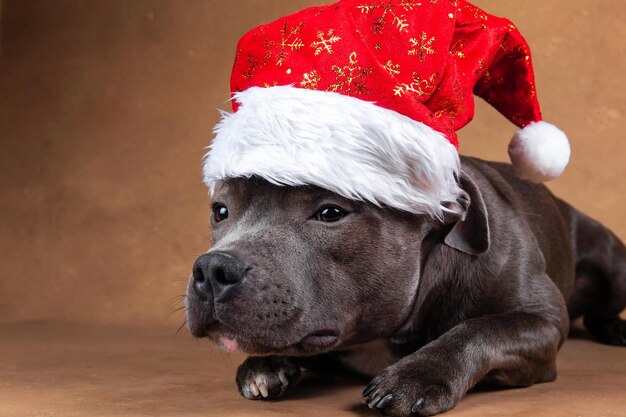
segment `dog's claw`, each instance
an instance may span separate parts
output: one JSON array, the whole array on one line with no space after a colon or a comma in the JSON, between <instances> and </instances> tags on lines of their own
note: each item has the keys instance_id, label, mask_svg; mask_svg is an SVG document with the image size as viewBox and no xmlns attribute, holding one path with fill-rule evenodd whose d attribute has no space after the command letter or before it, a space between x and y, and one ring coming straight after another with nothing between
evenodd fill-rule
<instances>
[{"instance_id":1,"label":"dog's claw","mask_svg":"<svg viewBox=\"0 0 626 417\"><path fill-rule=\"evenodd\" d=\"M367 397L374 389L376 384L370 383L364 390L362 394L363 397Z\"/></svg>"},{"instance_id":2,"label":"dog's claw","mask_svg":"<svg viewBox=\"0 0 626 417\"><path fill-rule=\"evenodd\" d=\"M384 408L390 403L393 398L393 396L392 394L388 394L379 400L375 406L380 409Z\"/></svg>"},{"instance_id":3,"label":"dog's claw","mask_svg":"<svg viewBox=\"0 0 626 417\"><path fill-rule=\"evenodd\" d=\"M268 386L266 384L262 383L260 384L259 384L258 388L263 398L267 398L269 394Z\"/></svg>"},{"instance_id":4,"label":"dog's claw","mask_svg":"<svg viewBox=\"0 0 626 417\"><path fill-rule=\"evenodd\" d=\"M419 410L423 408L426 402L425 398L422 397L415 402L411 409L411 411L412 415L416 415L419 411Z\"/></svg>"},{"instance_id":5,"label":"dog's claw","mask_svg":"<svg viewBox=\"0 0 626 417\"><path fill-rule=\"evenodd\" d=\"M374 408L374 405L377 400L378 400L379 396L374 392L365 400L369 408Z\"/></svg>"},{"instance_id":6,"label":"dog's claw","mask_svg":"<svg viewBox=\"0 0 626 417\"><path fill-rule=\"evenodd\" d=\"M297 363L288 358L271 356L272 357L249 357L238 367L236 381L240 394L245 398L249 400L273 400L278 398L297 385L301 376L301 370Z\"/></svg>"},{"instance_id":7,"label":"dog's claw","mask_svg":"<svg viewBox=\"0 0 626 417\"><path fill-rule=\"evenodd\" d=\"M289 383L284 371L281 370L278 374L278 377L283 387L287 387Z\"/></svg>"},{"instance_id":8,"label":"dog's claw","mask_svg":"<svg viewBox=\"0 0 626 417\"><path fill-rule=\"evenodd\" d=\"M258 396L259 396L259 390L255 382L251 382L249 385L249 388L251 392L255 397Z\"/></svg>"}]
</instances>

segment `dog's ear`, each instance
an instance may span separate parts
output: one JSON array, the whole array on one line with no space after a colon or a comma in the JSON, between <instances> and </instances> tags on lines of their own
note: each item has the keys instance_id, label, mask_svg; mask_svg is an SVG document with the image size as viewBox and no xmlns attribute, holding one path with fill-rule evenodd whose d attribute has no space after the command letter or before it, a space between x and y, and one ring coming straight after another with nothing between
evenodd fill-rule
<instances>
[{"instance_id":1,"label":"dog's ear","mask_svg":"<svg viewBox=\"0 0 626 417\"><path fill-rule=\"evenodd\" d=\"M444 220L450 224L454 223L454 225L444 240L445 244L458 250L473 255L478 255L483 254L488 251L490 244L490 236L487 211L481 192L473 179L464 173L461 173L460 184L463 191L461 193L454 202L448 202L444 205L452 211L444 216Z\"/></svg>"}]
</instances>

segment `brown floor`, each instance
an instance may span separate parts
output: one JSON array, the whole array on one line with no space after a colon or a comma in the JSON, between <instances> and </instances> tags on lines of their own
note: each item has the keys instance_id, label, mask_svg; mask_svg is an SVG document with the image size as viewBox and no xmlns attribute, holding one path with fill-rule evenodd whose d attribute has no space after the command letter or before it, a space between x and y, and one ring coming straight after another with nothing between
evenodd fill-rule
<instances>
[{"instance_id":1,"label":"brown floor","mask_svg":"<svg viewBox=\"0 0 626 417\"><path fill-rule=\"evenodd\" d=\"M377 416L360 404L360 394L365 381L325 376L311 376L305 379L296 393L280 401L268 403L247 401L237 394L234 382L234 372L242 357L217 351L205 342L193 341L184 331L177 335L173 329L164 327L140 328L117 326L96 326L54 322L0 323L0 417L180 416ZM567 341L559 356L559 377L556 382L520 389L474 393L465 398L449 416L566 416L595 417L626 416L626 349L601 345L588 340L582 335Z\"/></svg>"}]
</instances>

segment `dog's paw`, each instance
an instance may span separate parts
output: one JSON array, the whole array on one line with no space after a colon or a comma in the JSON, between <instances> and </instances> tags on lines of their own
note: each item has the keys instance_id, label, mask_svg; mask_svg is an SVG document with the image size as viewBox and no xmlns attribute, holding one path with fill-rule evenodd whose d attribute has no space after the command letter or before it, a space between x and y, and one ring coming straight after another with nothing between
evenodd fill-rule
<instances>
[{"instance_id":1,"label":"dog's paw","mask_svg":"<svg viewBox=\"0 0 626 417\"><path fill-rule=\"evenodd\" d=\"M240 394L244 397L251 400L271 400L276 399L283 395L287 389L291 389L296 386L301 377L301 372L300 368L293 360L286 357L274 356L266 357L249 357L238 367L236 380Z\"/></svg>"},{"instance_id":2,"label":"dog's paw","mask_svg":"<svg viewBox=\"0 0 626 417\"><path fill-rule=\"evenodd\" d=\"M380 375L372 380L363 393L367 403L370 408L376 409L385 415L397 417L420 416L430 416L448 411L454 407L463 394L451 379L447 380L445 370L433 363L418 361L414 363L405 363L401 361L385 369Z\"/></svg>"}]
</instances>

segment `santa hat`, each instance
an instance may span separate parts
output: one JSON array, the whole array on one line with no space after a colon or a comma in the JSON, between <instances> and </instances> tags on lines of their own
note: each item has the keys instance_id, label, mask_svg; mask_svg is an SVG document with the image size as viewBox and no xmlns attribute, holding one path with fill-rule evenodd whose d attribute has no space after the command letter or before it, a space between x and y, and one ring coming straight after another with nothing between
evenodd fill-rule
<instances>
[{"instance_id":1,"label":"santa hat","mask_svg":"<svg viewBox=\"0 0 626 417\"><path fill-rule=\"evenodd\" d=\"M510 21L490 15L463 0L344 0L326 6L309 8L249 31L239 42L231 79L234 114L225 113L215 128L216 136L204 161L204 180L211 189L227 178L257 176L279 185L316 185L351 199L362 200L415 213L427 213L439 219L459 193L458 179L459 165L457 131L472 119L474 111L473 94L479 95L519 127L509 145L509 152L515 171L520 177L539 182L552 179L561 174L569 159L569 143L564 133L541 119L529 49L521 34Z\"/></svg>"}]
</instances>

